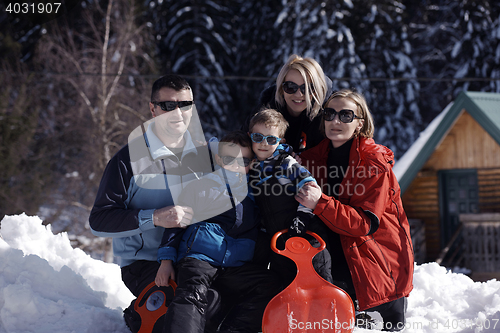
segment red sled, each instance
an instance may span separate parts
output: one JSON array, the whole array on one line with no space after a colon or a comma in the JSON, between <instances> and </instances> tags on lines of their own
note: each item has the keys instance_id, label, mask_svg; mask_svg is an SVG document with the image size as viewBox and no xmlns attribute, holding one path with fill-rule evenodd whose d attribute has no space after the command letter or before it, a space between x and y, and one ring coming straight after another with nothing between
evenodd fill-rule
<instances>
[{"instance_id":1,"label":"red sled","mask_svg":"<svg viewBox=\"0 0 500 333\"><path fill-rule=\"evenodd\" d=\"M152 282L144 289L136 300L134 306L134 310L141 316L141 326L138 333L151 333L158 319L166 313L168 308L168 304L172 299L177 287L176 283L171 278L169 282L170 287L157 287L154 281Z\"/></svg>"},{"instance_id":2,"label":"red sled","mask_svg":"<svg viewBox=\"0 0 500 333\"><path fill-rule=\"evenodd\" d=\"M306 232L321 242L318 248L311 246L308 240L301 237L292 237L286 241L284 251L276 248L276 239L288 230L284 229L276 233L271 240L271 247L274 252L287 257L294 261L297 267L297 275L291 284L269 302L264 312L262 325L263 333L333 332L343 333L352 332L355 325L355 310L352 300L346 292L321 278L314 269L312 263L312 258L326 247L326 243L315 233L308 231Z\"/></svg>"}]
</instances>

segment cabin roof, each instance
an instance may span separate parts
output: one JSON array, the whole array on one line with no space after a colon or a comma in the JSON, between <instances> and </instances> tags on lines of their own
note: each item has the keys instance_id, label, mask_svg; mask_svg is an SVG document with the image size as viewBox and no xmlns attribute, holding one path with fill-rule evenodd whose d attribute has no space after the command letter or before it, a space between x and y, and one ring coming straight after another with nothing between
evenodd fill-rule
<instances>
[{"instance_id":1,"label":"cabin roof","mask_svg":"<svg viewBox=\"0 0 500 333\"><path fill-rule=\"evenodd\" d=\"M425 130L420 133L419 137L405 153L395 164L394 171L399 182L402 192L404 192L449 131L453 126L463 110L466 110L493 139L500 145L500 93L472 92L462 92L455 101L449 104L429 125Z\"/></svg>"}]
</instances>

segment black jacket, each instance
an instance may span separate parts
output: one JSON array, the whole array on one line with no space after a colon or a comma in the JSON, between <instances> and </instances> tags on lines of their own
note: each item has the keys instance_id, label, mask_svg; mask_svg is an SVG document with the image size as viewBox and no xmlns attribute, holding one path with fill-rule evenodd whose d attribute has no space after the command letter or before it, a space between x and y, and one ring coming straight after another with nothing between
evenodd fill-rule
<instances>
[{"instance_id":1,"label":"black jacket","mask_svg":"<svg viewBox=\"0 0 500 333\"><path fill-rule=\"evenodd\" d=\"M307 117L305 109L298 117L292 117L286 109L286 105L280 106L275 102L276 84L273 84L262 91L260 95L257 109L247 118L241 129L246 132L249 130L249 125L251 117L264 107L274 109L280 112L289 123L289 127L285 134L285 143L291 146L294 152L299 153L315 146L321 142L325 137L319 131L321 120L321 116L320 112L312 121ZM326 96L329 97L333 91L332 86L332 82L328 77L327 79L328 92Z\"/></svg>"}]
</instances>

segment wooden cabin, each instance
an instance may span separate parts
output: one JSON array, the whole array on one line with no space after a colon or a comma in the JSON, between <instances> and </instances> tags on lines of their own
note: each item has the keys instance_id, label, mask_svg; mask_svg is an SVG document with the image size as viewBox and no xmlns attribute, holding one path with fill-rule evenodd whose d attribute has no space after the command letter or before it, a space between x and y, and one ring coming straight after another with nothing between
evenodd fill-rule
<instances>
[{"instance_id":1,"label":"wooden cabin","mask_svg":"<svg viewBox=\"0 0 500 333\"><path fill-rule=\"evenodd\" d=\"M436 117L410 148L395 164L394 171L400 183L404 208L415 230L425 230L425 239L423 244L415 244L416 252L422 249L425 253L416 253L416 258L420 257L420 262L435 261L447 250L447 246L453 246L454 240L464 236L463 228L469 228L466 234L469 238L477 234L477 225L481 226L484 234L484 223L493 223L493 227L487 236L496 240L495 244L486 246L500 267L500 101L500 93L463 92ZM473 247L484 246L483 241L476 239L476 245L470 245L471 239L462 240L462 248L467 248L465 255L475 255ZM476 220L479 224L471 224Z\"/></svg>"}]
</instances>

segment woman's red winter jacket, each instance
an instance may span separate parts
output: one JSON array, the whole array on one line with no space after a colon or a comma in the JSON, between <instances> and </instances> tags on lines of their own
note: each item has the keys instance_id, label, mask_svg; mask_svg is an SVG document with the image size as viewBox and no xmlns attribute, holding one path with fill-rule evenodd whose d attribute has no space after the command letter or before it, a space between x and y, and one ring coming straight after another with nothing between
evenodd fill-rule
<instances>
[{"instance_id":1,"label":"woman's red winter jacket","mask_svg":"<svg viewBox=\"0 0 500 333\"><path fill-rule=\"evenodd\" d=\"M339 195L337 200L323 193L314 212L329 228L340 235L343 250L350 270L359 304L360 310L365 310L408 295L413 287L414 258L409 226L400 195L400 188L392 169L394 162L393 152L386 147L376 144L373 139L358 137L352 142L348 170L337 170L327 167L327 161L330 144L330 139L325 139L318 146L301 153L302 165L311 172L326 193L325 186L328 186L327 173L341 172L345 175L340 186L334 189Z\"/></svg>"}]
</instances>

